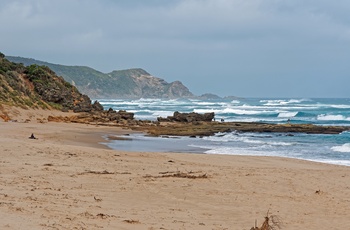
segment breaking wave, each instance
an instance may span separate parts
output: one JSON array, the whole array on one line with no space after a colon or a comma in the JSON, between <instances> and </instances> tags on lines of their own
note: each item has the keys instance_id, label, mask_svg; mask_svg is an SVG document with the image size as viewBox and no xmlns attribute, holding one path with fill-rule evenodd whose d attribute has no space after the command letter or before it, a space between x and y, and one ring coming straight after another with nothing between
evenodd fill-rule
<instances>
[{"instance_id":1,"label":"breaking wave","mask_svg":"<svg viewBox=\"0 0 350 230\"><path fill-rule=\"evenodd\" d=\"M339 146L335 146L331 148L333 151L338 152L346 153L350 153L350 143L347 143Z\"/></svg>"},{"instance_id":2,"label":"breaking wave","mask_svg":"<svg viewBox=\"0 0 350 230\"><path fill-rule=\"evenodd\" d=\"M330 115L322 114L317 116L317 120L324 121L350 121L350 117L346 117L343 115Z\"/></svg>"}]
</instances>

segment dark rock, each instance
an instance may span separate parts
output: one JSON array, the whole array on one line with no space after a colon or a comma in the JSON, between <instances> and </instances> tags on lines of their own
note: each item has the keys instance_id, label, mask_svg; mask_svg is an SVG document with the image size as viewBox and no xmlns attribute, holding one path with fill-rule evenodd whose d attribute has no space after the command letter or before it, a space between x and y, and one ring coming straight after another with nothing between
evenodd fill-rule
<instances>
[{"instance_id":1,"label":"dark rock","mask_svg":"<svg viewBox=\"0 0 350 230\"><path fill-rule=\"evenodd\" d=\"M128 112L127 112L124 110L119 110L118 113L121 117L122 119L129 120L133 120L134 118L134 113Z\"/></svg>"},{"instance_id":2,"label":"dark rock","mask_svg":"<svg viewBox=\"0 0 350 230\"><path fill-rule=\"evenodd\" d=\"M221 99L221 97L217 95L210 93L205 93L207 94L203 94L197 98L204 100L216 100Z\"/></svg>"},{"instance_id":3,"label":"dark rock","mask_svg":"<svg viewBox=\"0 0 350 230\"><path fill-rule=\"evenodd\" d=\"M175 112L174 112L173 116L169 116L166 118L160 118L162 117L157 118L159 122L182 122L191 122L195 124L199 124L195 122L205 121L203 122L209 122L213 120L215 115L214 112L210 113L199 114L194 112L190 113L181 113L177 111Z\"/></svg>"},{"instance_id":4,"label":"dark rock","mask_svg":"<svg viewBox=\"0 0 350 230\"><path fill-rule=\"evenodd\" d=\"M158 117L157 120L159 122L170 122L172 121L168 118Z\"/></svg>"},{"instance_id":5,"label":"dark rock","mask_svg":"<svg viewBox=\"0 0 350 230\"><path fill-rule=\"evenodd\" d=\"M96 100L93 104L92 106L93 110L98 111L103 111L104 109L102 105Z\"/></svg>"}]
</instances>

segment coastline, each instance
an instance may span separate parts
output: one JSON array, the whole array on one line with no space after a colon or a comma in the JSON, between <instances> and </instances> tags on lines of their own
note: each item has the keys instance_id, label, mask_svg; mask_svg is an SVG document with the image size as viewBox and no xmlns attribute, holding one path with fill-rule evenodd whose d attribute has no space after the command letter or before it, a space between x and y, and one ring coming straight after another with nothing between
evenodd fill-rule
<instances>
[{"instance_id":1,"label":"coastline","mask_svg":"<svg viewBox=\"0 0 350 230\"><path fill-rule=\"evenodd\" d=\"M42 123L0 122L0 151L2 156L0 163L0 214L0 228L8 229L49 228L70 229L74 228L143 229L251 229L256 219L259 227L268 213L279 216L283 223L282 229L350 229L348 218L350 210L350 167L285 158L175 153L131 152L112 150L99 142L107 142L101 135L115 135L128 133L133 131L120 128L68 123ZM39 139L28 139L32 132Z\"/></svg>"}]
</instances>

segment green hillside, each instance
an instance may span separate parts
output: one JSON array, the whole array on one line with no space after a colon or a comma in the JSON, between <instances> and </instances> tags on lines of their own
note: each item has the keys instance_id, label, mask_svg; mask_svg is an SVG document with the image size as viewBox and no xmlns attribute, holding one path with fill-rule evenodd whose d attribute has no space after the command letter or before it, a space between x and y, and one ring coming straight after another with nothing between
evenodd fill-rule
<instances>
[{"instance_id":1,"label":"green hillside","mask_svg":"<svg viewBox=\"0 0 350 230\"><path fill-rule=\"evenodd\" d=\"M33 59L20 57L7 56L5 57L12 62L21 63L25 66L34 64L47 66L51 69L58 75L63 77L67 81L78 88L80 92L96 99L105 98L170 98L191 97L195 96L180 82L168 83L164 80L151 75L142 69L136 69L120 70L109 73L103 73L89 67L81 66L69 66L54 64Z\"/></svg>"},{"instance_id":2,"label":"green hillside","mask_svg":"<svg viewBox=\"0 0 350 230\"><path fill-rule=\"evenodd\" d=\"M58 76L47 66L41 66L34 64L26 66L12 62L6 59L4 55L0 52L0 105L4 104L12 106L19 106L23 108L32 108L55 109L65 110L86 111L91 111L93 108L89 97L80 93L76 87L65 81L62 77Z\"/></svg>"}]
</instances>

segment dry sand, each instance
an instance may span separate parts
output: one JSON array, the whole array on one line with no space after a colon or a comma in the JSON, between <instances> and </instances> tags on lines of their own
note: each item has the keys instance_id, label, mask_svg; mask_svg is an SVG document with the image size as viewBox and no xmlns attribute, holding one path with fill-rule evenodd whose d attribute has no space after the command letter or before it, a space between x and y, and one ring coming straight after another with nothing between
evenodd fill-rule
<instances>
[{"instance_id":1,"label":"dry sand","mask_svg":"<svg viewBox=\"0 0 350 230\"><path fill-rule=\"evenodd\" d=\"M249 230L257 219L258 227L262 223L267 212L280 218L283 223L280 229L350 229L350 167L331 165L284 158L172 153L128 152L111 150L97 143L103 141L102 134L122 134L130 131L117 128L77 124L51 123L38 123L35 118L29 123L21 123L21 118L16 122L0 122L0 229L228 229ZM32 132L38 139L28 139Z\"/></svg>"}]
</instances>

